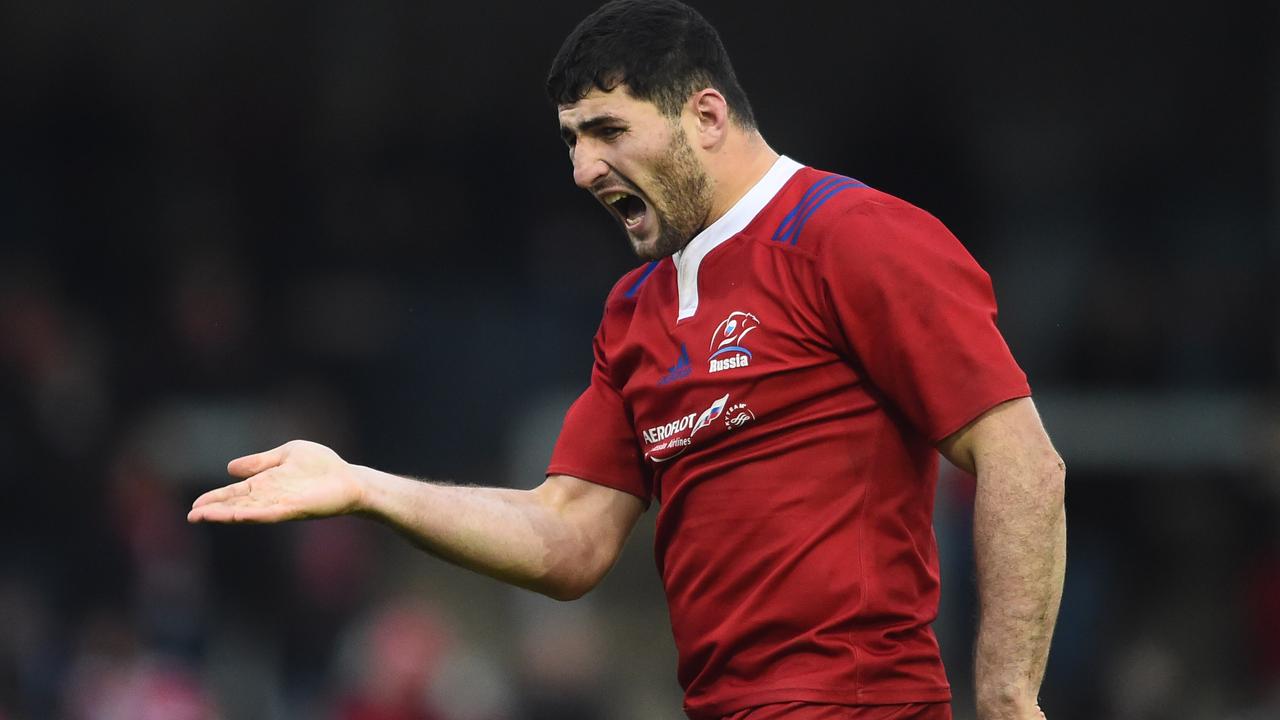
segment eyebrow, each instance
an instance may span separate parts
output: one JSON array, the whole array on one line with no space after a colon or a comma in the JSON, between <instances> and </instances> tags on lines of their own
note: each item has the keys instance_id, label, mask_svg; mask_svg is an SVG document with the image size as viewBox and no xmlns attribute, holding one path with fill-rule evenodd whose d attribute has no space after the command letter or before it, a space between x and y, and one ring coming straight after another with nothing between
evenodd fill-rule
<instances>
[{"instance_id":1,"label":"eyebrow","mask_svg":"<svg viewBox=\"0 0 1280 720\"><path fill-rule=\"evenodd\" d=\"M603 114L586 119L577 125L576 128L566 125L562 125L560 129L561 137L567 141L579 134L589 132L601 126L617 122L623 122L621 118L611 114Z\"/></svg>"}]
</instances>

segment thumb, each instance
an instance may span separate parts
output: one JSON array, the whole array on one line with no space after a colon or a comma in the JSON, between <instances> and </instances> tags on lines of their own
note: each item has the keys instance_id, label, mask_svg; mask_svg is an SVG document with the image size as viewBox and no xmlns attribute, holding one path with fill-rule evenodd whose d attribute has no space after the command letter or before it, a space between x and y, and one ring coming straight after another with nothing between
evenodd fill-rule
<instances>
[{"instance_id":1,"label":"thumb","mask_svg":"<svg viewBox=\"0 0 1280 720\"><path fill-rule=\"evenodd\" d=\"M283 462L286 451L286 445L282 445L273 449L266 451L233 459L228 463L227 470L230 475L240 478L248 478L270 468L277 466Z\"/></svg>"}]
</instances>

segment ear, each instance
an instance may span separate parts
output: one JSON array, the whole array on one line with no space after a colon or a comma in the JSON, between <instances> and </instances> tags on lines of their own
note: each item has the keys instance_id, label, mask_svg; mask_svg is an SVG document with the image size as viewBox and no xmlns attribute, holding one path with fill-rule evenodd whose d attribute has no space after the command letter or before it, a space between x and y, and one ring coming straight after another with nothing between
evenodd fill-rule
<instances>
[{"instance_id":1,"label":"ear","mask_svg":"<svg viewBox=\"0 0 1280 720\"><path fill-rule=\"evenodd\" d=\"M696 92L691 96L688 107L696 124L695 131L699 143L704 150L709 150L721 144L728 133L730 122L727 101L715 88L707 88Z\"/></svg>"}]
</instances>

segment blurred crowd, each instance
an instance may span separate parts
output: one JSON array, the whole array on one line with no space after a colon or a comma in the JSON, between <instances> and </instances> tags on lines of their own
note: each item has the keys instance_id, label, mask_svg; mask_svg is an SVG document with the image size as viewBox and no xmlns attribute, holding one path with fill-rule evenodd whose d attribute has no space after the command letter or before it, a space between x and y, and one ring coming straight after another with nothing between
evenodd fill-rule
<instances>
[{"instance_id":1,"label":"blurred crowd","mask_svg":"<svg viewBox=\"0 0 1280 720\"><path fill-rule=\"evenodd\" d=\"M200 492L223 482L226 461L300 436L328 444L356 463L452 481L529 487L539 482L564 409L588 378L590 341L606 291L635 262L605 214L573 186L540 81L561 38L594 2L439 8L430 3L142 3L90 6L58 0L0 7L0 72L9 110L0 117L0 699L0 720L145 720L239 718L366 720L659 720L682 717L665 607L651 557L650 511L605 585L583 601L563 605L475 577L419 553L386 529L356 518L271 527L189 527L185 510ZM1280 13L1260 2L1187 7L1144 1L1120 8L1084 3L1013 14L1003 3L948 7L918 1L857 9L823 2L767 22L726 2L695 3L720 28L770 142L799 160L857 177L933 211L952 227L994 277L1005 335L1028 373L1069 467L1070 570L1043 703L1051 719L1265 718L1280 716L1280 377ZM968 656L974 610L968 537L973 479L944 470L935 522L944 560L944 603L938 624L961 719L969 718ZM1208 397L1225 414L1200 419L1211 429L1242 412L1239 453L1210 443L1190 461L1166 461L1203 438L1161 429L1153 455L1136 424L1159 426L1161 404ZM1113 439L1113 455L1070 443L1106 419L1054 414L1082 397L1140 419Z\"/></svg>"}]
</instances>

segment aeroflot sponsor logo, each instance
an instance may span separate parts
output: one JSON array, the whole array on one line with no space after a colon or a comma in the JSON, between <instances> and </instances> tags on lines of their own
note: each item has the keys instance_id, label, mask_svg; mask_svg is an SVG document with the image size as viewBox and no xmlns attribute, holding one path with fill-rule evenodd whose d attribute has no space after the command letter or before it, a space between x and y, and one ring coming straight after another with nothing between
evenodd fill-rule
<instances>
[{"instance_id":1,"label":"aeroflot sponsor logo","mask_svg":"<svg viewBox=\"0 0 1280 720\"><path fill-rule=\"evenodd\" d=\"M677 420L643 431L643 437L646 444L654 444L666 439L677 433L682 432L691 428L698 413L694 412L687 415Z\"/></svg>"},{"instance_id":2,"label":"aeroflot sponsor logo","mask_svg":"<svg viewBox=\"0 0 1280 720\"><path fill-rule=\"evenodd\" d=\"M642 438L647 447L645 454L647 458L655 462L663 462L673 459L688 449L698 431L708 426L722 415L729 398L729 394L725 394L700 413L690 413L667 423L647 429L642 432Z\"/></svg>"},{"instance_id":3,"label":"aeroflot sponsor logo","mask_svg":"<svg viewBox=\"0 0 1280 720\"><path fill-rule=\"evenodd\" d=\"M760 322L753 314L741 311L735 311L719 324L711 340L709 363L709 374L734 369L748 367L752 357L751 351L745 347L744 340L749 333L759 327Z\"/></svg>"}]
</instances>

